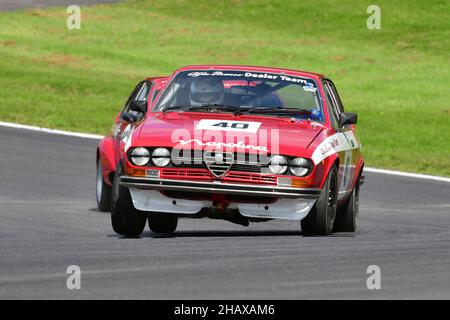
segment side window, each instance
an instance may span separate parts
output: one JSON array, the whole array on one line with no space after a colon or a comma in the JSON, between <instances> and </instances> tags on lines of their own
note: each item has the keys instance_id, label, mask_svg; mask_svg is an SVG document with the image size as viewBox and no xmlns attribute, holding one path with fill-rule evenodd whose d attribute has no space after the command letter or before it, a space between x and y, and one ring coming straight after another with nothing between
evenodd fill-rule
<instances>
[{"instance_id":1,"label":"side window","mask_svg":"<svg viewBox=\"0 0 450 320\"><path fill-rule=\"evenodd\" d=\"M335 103L338 108L339 112L340 113L344 112L344 108L341 100L338 93L336 88L334 84L331 82L329 82L327 81L328 86L331 88L331 91L334 98Z\"/></svg>"},{"instance_id":2,"label":"side window","mask_svg":"<svg viewBox=\"0 0 450 320\"><path fill-rule=\"evenodd\" d=\"M152 103L153 103L155 98L157 97L161 90L156 89L153 94L152 98L151 99Z\"/></svg>"},{"instance_id":3,"label":"side window","mask_svg":"<svg viewBox=\"0 0 450 320\"><path fill-rule=\"evenodd\" d=\"M147 101L149 92L151 87L151 84L147 82L143 82L139 84L138 84L128 99L124 107L122 112L125 113L129 112L129 110L130 102L135 100L140 101Z\"/></svg>"},{"instance_id":4,"label":"side window","mask_svg":"<svg viewBox=\"0 0 450 320\"><path fill-rule=\"evenodd\" d=\"M142 86L138 93L137 94L135 100L140 101L147 101L151 85L147 82L145 82Z\"/></svg>"},{"instance_id":5,"label":"side window","mask_svg":"<svg viewBox=\"0 0 450 320\"><path fill-rule=\"evenodd\" d=\"M325 83L323 87L325 91L327 105L328 107L328 113L330 117L331 123L333 127L336 131L339 127L338 122L339 117L335 103L335 102L331 93L329 86Z\"/></svg>"}]
</instances>

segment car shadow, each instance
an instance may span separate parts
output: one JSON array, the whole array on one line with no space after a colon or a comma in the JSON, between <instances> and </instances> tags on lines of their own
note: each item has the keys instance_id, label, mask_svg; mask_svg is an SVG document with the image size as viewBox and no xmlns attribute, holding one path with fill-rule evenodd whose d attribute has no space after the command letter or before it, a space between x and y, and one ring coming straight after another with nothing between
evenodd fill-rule
<instances>
[{"instance_id":1,"label":"car shadow","mask_svg":"<svg viewBox=\"0 0 450 320\"><path fill-rule=\"evenodd\" d=\"M92 208L88 209L89 212L97 213L101 215L110 215L110 212L104 212L100 211L97 207Z\"/></svg>"},{"instance_id":2,"label":"car shadow","mask_svg":"<svg viewBox=\"0 0 450 320\"><path fill-rule=\"evenodd\" d=\"M159 234L147 231L142 234L142 237L159 238L181 238L194 237L192 238L201 237L253 237L276 236L300 236L303 234L299 231L273 230L200 230L196 231L177 231L171 234Z\"/></svg>"},{"instance_id":3,"label":"car shadow","mask_svg":"<svg viewBox=\"0 0 450 320\"><path fill-rule=\"evenodd\" d=\"M128 237L113 233L107 235L108 238L125 239L134 239L151 238L155 239L166 238L183 238L222 237L226 238L229 237L262 237L287 236L298 237L300 236L305 237L301 231L270 230L253 231L247 231L229 230L225 231L221 230L203 230L198 231L177 231L171 234L161 234L148 231L143 232L140 237ZM334 233L327 236L310 236L306 238L353 238L357 235L353 233Z\"/></svg>"}]
</instances>

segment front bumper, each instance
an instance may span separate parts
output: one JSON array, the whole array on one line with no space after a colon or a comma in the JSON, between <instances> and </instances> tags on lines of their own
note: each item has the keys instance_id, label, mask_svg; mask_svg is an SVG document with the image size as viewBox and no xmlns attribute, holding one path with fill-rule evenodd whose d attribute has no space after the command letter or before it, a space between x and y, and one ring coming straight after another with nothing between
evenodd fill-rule
<instances>
[{"instance_id":1,"label":"front bumper","mask_svg":"<svg viewBox=\"0 0 450 320\"><path fill-rule=\"evenodd\" d=\"M303 199L311 199L315 200L319 198L321 190L313 188L299 188L272 186L254 185L239 184L223 183L219 181L209 182L197 182L182 180L160 179L142 177L120 176L120 185L136 189L153 190L168 190L194 192L207 193L232 194L241 195L280 198Z\"/></svg>"},{"instance_id":2,"label":"front bumper","mask_svg":"<svg viewBox=\"0 0 450 320\"><path fill-rule=\"evenodd\" d=\"M174 214L188 217L199 213L206 209L212 209L215 207L212 200L200 200L176 199L168 197L157 190L146 190L130 188L131 197L135 208L143 212L156 212L166 214ZM229 210L237 210L243 216L250 218L279 219L296 220L301 220L306 216L316 201L312 199L286 199L279 199L271 204L257 203L229 203L227 207L222 212L225 217L225 212Z\"/></svg>"}]
</instances>

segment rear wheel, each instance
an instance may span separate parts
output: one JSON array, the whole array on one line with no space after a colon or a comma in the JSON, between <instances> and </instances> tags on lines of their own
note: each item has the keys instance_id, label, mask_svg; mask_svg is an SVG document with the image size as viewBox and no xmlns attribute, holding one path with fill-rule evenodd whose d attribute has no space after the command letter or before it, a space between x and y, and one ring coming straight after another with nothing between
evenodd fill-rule
<instances>
[{"instance_id":1,"label":"rear wheel","mask_svg":"<svg viewBox=\"0 0 450 320\"><path fill-rule=\"evenodd\" d=\"M104 179L103 178L103 169L102 164L100 159L99 158L97 164L96 187L96 194L97 206L99 210L103 212L107 212L110 211L111 197L111 186L105 183Z\"/></svg>"},{"instance_id":2,"label":"rear wheel","mask_svg":"<svg viewBox=\"0 0 450 320\"><path fill-rule=\"evenodd\" d=\"M119 182L119 178L122 174L122 169L119 164L114 177L111 199L111 220L113 229L116 233L130 237L139 237L143 231L147 219L147 215L137 210L133 206L129 188L120 186Z\"/></svg>"},{"instance_id":3,"label":"rear wheel","mask_svg":"<svg viewBox=\"0 0 450 320\"><path fill-rule=\"evenodd\" d=\"M174 216L170 214L149 214L148 219L148 223L150 230L156 233L172 233L176 230L178 222L178 217Z\"/></svg>"},{"instance_id":4,"label":"rear wheel","mask_svg":"<svg viewBox=\"0 0 450 320\"><path fill-rule=\"evenodd\" d=\"M335 166L333 166L323 187L319 198L309 213L301 222L302 231L304 236L323 235L328 235L332 232L335 221L336 213L338 185L337 174L337 170Z\"/></svg>"},{"instance_id":5,"label":"rear wheel","mask_svg":"<svg viewBox=\"0 0 450 320\"><path fill-rule=\"evenodd\" d=\"M345 204L345 205L340 208L339 209L336 214L336 221L334 231L339 232L355 232L357 227L357 223L356 218L358 214L359 208L359 179L358 179L350 197Z\"/></svg>"}]
</instances>

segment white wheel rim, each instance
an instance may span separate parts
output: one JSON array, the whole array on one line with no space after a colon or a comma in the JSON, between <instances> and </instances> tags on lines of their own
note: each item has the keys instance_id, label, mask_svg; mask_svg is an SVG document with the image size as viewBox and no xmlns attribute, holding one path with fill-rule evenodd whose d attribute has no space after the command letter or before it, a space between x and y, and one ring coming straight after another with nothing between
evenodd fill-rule
<instances>
[{"instance_id":1,"label":"white wheel rim","mask_svg":"<svg viewBox=\"0 0 450 320\"><path fill-rule=\"evenodd\" d=\"M103 181L102 174L102 170L101 161L99 160L97 168L96 191L97 201L100 202L101 197L102 193Z\"/></svg>"}]
</instances>

